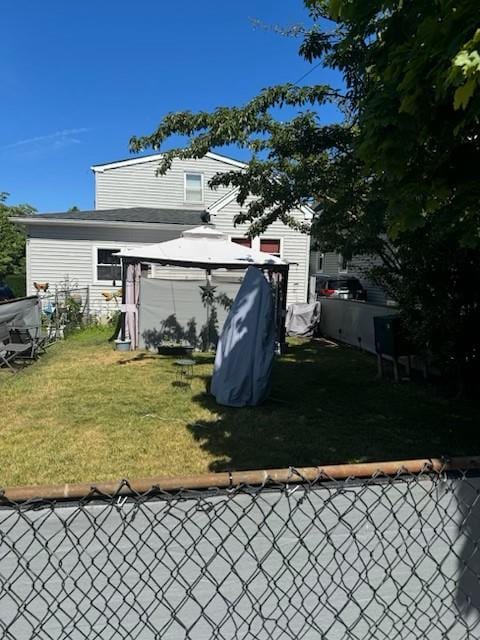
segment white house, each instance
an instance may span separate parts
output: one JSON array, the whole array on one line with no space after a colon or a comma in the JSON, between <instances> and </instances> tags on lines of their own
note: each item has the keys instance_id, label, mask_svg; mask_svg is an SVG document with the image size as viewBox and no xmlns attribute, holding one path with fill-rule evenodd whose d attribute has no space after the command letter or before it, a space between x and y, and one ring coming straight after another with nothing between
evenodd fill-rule
<instances>
[{"instance_id":1,"label":"white house","mask_svg":"<svg viewBox=\"0 0 480 640\"><path fill-rule=\"evenodd\" d=\"M25 225L27 233L27 292L34 293L34 282L49 282L51 289L67 279L81 287L90 287L90 309L98 315L107 311L107 303L101 293L106 290L115 290L120 283L118 260L114 255L120 249L135 245L155 243L178 237L183 230L209 222L236 242L251 243L245 236L248 225L235 226L235 220L241 209L236 200L236 191L228 188L211 189L207 183L216 173L246 167L243 163L215 153L208 153L201 159L175 160L171 168L165 175L157 176L156 171L161 155L153 155L92 166L95 179L95 209L91 211L74 211L62 213L45 213L26 218L14 218L15 222ZM307 301L309 268L310 236L291 229L278 221L269 227L267 232L251 241L253 247L279 256L291 263L288 289L288 303ZM183 269L156 267L150 275L156 277L188 279L199 275ZM290 212L301 221L310 220L313 213L307 206Z\"/></svg>"}]
</instances>

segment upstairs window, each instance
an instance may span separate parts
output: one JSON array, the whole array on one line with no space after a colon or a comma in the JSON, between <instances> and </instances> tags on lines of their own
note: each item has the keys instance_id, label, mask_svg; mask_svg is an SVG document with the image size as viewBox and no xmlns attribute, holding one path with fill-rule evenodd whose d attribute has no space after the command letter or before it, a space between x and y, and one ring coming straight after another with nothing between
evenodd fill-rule
<instances>
[{"instance_id":1,"label":"upstairs window","mask_svg":"<svg viewBox=\"0 0 480 640\"><path fill-rule=\"evenodd\" d=\"M260 241L260 251L265 252L278 257L281 257L281 243L280 239L269 239L262 238Z\"/></svg>"},{"instance_id":2,"label":"upstairs window","mask_svg":"<svg viewBox=\"0 0 480 640\"><path fill-rule=\"evenodd\" d=\"M240 245L246 247L251 248L252 244L251 238L245 237L232 237L231 240L232 242Z\"/></svg>"},{"instance_id":3,"label":"upstairs window","mask_svg":"<svg viewBox=\"0 0 480 640\"><path fill-rule=\"evenodd\" d=\"M204 197L203 175L196 173L184 173L184 201L190 203L203 203Z\"/></svg>"},{"instance_id":4,"label":"upstairs window","mask_svg":"<svg viewBox=\"0 0 480 640\"><path fill-rule=\"evenodd\" d=\"M113 255L121 250L119 248L96 248L96 281L113 283L115 285L121 283L121 261L119 256Z\"/></svg>"}]
</instances>

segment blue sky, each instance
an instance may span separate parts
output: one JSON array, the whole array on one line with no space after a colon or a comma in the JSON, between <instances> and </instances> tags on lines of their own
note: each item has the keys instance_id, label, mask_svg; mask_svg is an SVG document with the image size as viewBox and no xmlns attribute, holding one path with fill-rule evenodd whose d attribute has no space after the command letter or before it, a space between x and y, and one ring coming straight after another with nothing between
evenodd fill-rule
<instances>
[{"instance_id":1,"label":"blue sky","mask_svg":"<svg viewBox=\"0 0 480 640\"><path fill-rule=\"evenodd\" d=\"M208 110L220 105L242 104L267 85L297 80L312 67L297 55L299 42L254 26L251 19L284 25L306 21L302 0L212 0L177 2L158 0L2 0L0 51L0 191L10 192L10 203L28 202L41 211L61 211L75 205L83 209L94 208L92 164L129 157L128 143L130 136L151 133L166 112L178 110ZM318 67L304 82L332 82L332 73ZM242 158L241 152L231 154Z\"/></svg>"}]
</instances>

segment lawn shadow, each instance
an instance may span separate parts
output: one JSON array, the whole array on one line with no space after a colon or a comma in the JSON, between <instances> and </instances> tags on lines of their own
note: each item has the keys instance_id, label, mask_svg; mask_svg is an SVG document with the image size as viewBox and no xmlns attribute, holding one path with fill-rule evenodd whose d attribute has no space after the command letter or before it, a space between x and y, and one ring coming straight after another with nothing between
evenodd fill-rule
<instances>
[{"instance_id":1,"label":"lawn shadow","mask_svg":"<svg viewBox=\"0 0 480 640\"><path fill-rule=\"evenodd\" d=\"M261 406L238 409L220 406L208 392L208 377L204 376L206 392L195 395L192 400L215 415L216 419L192 422L188 428L203 450L215 458L209 465L211 471L237 470L293 466L311 466L347 462L431 457L444 454L459 455L480 447L480 440L476 433L474 416L479 412L465 410L437 395L431 387L413 384L397 385L390 381L376 380L376 358L359 350L317 340L294 343L287 354L275 362L269 399ZM452 419L457 428L452 430Z\"/></svg>"},{"instance_id":2,"label":"lawn shadow","mask_svg":"<svg viewBox=\"0 0 480 640\"><path fill-rule=\"evenodd\" d=\"M184 381L180 380L175 380L171 382L171 386L176 390L185 391L191 389L191 383L189 382Z\"/></svg>"},{"instance_id":3,"label":"lawn shadow","mask_svg":"<svg viewBox=\"0 0 480 640\"><path fill-rule=\"evenodd\" d=\"M147 352L137 352L134 356L125 358L116 362L117 365L124 365L139 362L143 362L149 360L160 360L160 355Z\"/></svg>"}]
</instances>

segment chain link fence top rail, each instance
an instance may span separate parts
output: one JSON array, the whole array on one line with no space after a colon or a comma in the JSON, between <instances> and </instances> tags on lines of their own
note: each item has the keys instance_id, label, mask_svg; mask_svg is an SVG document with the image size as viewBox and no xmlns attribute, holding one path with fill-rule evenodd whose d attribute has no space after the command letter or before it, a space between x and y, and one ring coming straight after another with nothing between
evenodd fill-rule
<instances>
[{"instance_id":1,"label":"chain link fence top rail","mask_svg":"<svg viewBox=\"0 0 480 640\"><path fill-rule=\"evenodd\" d=\"M0 501L0 637L11 639L211 639L411 639L480 638L480 478L477 470L463 467L448 470L437 463L398 467L360 466L371 470L367 478L344 473L345 478L332 477L327 469L264 473L262 484L249 484L221 474L223 487L194 489L151 486L147 489L124 482L111 492L103 485L74 500L61 499L69 490L45 491L45 498L32 498L32 491L5 491ZM184 485L201 485L190 478Z\"/></svg>"}]
</instances>

